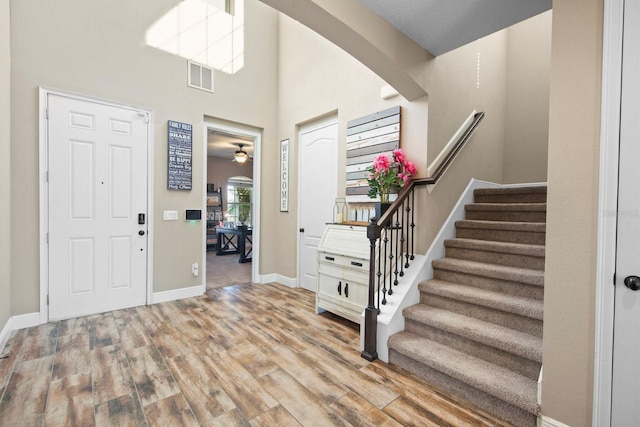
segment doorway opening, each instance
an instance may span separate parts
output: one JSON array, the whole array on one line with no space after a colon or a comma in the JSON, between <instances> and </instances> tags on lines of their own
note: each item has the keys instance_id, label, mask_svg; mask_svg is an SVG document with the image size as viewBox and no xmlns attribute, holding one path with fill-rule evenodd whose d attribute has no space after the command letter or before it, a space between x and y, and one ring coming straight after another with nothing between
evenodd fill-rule
<instances>
[{"instance_id":1,"label":"doorway opening","mask_svg":"<svg viewBox=\"0 0 640 427\"><path fill-rule=\"evenodd\" d=\"M205 123L205 139L207 146L207 155L204 160L205 199L203 229L205 237L203 261L204 268L203 280L207 290L215 288L250 283L259 283L259 258L260 196L260 131L211 121Z\"/></svg>"}]
</instances>

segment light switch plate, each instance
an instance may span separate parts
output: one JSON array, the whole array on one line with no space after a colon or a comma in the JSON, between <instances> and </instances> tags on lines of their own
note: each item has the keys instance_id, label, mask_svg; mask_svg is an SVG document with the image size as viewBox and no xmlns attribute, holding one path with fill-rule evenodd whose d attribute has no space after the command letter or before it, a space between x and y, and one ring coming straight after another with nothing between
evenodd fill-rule
<instances>
[{"instance_id":1,"label":"light switch plate","mask_svg":"<svg viewBox=\"0 0 640 427\"><path fill-rule=\"evenodd\" d=\"M163 219L166 221L173 221L178 220L178 211L163 211Z\"/></svg>"}]
</instances>

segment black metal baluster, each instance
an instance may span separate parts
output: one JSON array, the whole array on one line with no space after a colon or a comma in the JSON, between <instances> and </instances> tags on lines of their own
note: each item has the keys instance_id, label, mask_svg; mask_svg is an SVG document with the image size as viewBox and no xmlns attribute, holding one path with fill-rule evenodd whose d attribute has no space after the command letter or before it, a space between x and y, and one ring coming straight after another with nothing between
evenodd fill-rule
<instances>
[{"instance_id":1,"label":"black metal baluster","mask_svg":"<svg viewBox=\"0 0 640 427\"><path fill-rule=\"evenodd\" d=\"M394 221L393 225L396 231L395 232L395 246L394 279L394 283L393 281L394 286L398 286L398 273L399 275L398 266L398 262L402 263L402 259L398 257L399 234L401 234L401 231L399 227L398 214L397 210L394 214L394 218L395 222Z\"/></svg>"},{"instance_id":2,"label":"black metal baluster","mask_svg":"<svg viewBox=\"0 0 640 427\"><path fill-rule=\"evenodd\" d=\"M399 272L400 277L404 277L404 263L403 265L404 252L405 234L406 232L404 224L404 207L407 200L403 200L402 205L398 212L399 217L400 215L401 221L400 244L400 253L399 257L400 267L400 274Z\"/></svg>"},{"instance_id":3,"label":"black metal baluster","mask_svg":"<svg viewBox=\"0 0 640 427\"><path fill-rule=\"evenodd\" d=\"M407 204L405 211L406 223L407 223L406 232L407 240L405 256L405 268L409 268L410 264L409 261L410 254L409 247L411 240L411 234L409 222L410 218L411 208L411 204L409 199L406 200ZM411 190L415 192L415 189Z\"/></svg>"},{"instance_id":4,"label":"black metal baluster","mask_svg":"<svg viewBox=\"0 0 640 427\"><path fill-rule=\"evenodd\" d=\"M393 223L391 220L387 229L390 235L389 238L390 242L389 259L389 271L388 269L389 284L388 295L392 295L393 291L391 278L391 274L393 270L394 266L394 234L395 230L393 228Z\"/></svg>"},{"instance_id":5,"label":"black metal baluster","mask_svg":"<svg viewBox=\"0 0 640 427\"><path fill-rule=\"evenodd\" d=\"M387 290L386 288L387 266L387 262L388 242L387 231L389 230L385 230L384 240L383 238L384 244L384 257L382 281L383 285L382 292L383 297L381 302L384 306L386 303L386 294Z\"/></svg>"},{"instance_id":6,"label":"black metal baluster","mask_svg":"<svg viewBox=\"0 0 640 427\"><path fill-rule=\"evenodd\" d=\"M378 265L376 274L377 278L377 303L376 307L379 313L379 310L381 302L380 291L381 293L381 282L382 278L381 263L381 255L382 251L381 247L382 243L382 240L378 238Z\"/></svg>"},{"instance_id":7,"label":"black metal baluster","mask_svg":"<svg viewBox=\"0 0 640 427\"><path fill-rule=\"evenodd\" d=\"M414 246L415 236L414 232L415 224L414 220L415 204L415 191L412 191L411 196L411 223L410 228L411 226L411 249L410 260L414 260Z\"/></svg>"}]
</instances>

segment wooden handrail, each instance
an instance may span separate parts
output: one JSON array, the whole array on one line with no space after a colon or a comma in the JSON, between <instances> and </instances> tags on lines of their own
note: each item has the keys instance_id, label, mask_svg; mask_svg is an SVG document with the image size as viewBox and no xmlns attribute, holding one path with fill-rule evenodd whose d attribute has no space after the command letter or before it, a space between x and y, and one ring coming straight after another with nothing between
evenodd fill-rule
<instances>
[{"instance_id":1,"label":"wooden handrail","mask_svg":"<svg viewBox=\"0 0 640 427\"><path fill-rule=\"evenodd\" d=\"M382 235L382 229L389 228L393 232L402 234L400 255L403 256L404 244L404 235L409 236L408 228L405 228L403 213L398 211L402 208L406 209L407 221L407 227L411 228L410 240L411 244L411 254L409 255L408 247L406 252L407 262L406 267L410 266L408 260L413 258L413 229L415 225L413 219L414 191L417 186L432 185L436 184L474 133L485 115L483 111L474 115L472 120L431 176L424 178L414 179L400 191L396 199L380 218L372 218L370 223L367 227L367 237L370 241L370 254L368 302L364 315L365 329L364 348L360 356L370 361L377 359L377 316L380 308L375 305L376 288L375 290L376 278L380 287L380 277L387 273L376 271L376 244ZM403 220L402 225L399 227L398 214ZM396 224L391 224L392 218L396 218ZM385 287L387 278L382 278ZM408 220L411 211L411 225ZM391 283L390 281L389 296L391 293ZM396 254L399 252L396 245ZM399 261L402 269L402 260ZM393 250L393 241L391 245ZM383 289L383 293L387 291Z\"/></svg>"},{"instance_id":2,"label":"wooden handrail","mask_svg":"<svg viewBox=\"0 0 640 427\"><path fill-rule=\"evenodd\" d=\"M432 185L436 184L461 150L474 133L478 126L485 116L485 112L477 112L474 116L472 121L464 132L447 154L443 161L439 164L435 171L431 176L424 178L412 179L410 183L401 190L396 199L390 206L388 210L377 220L377 226L381 228L387 226L394 214L406 199L416 186Z\"/></svg>"}]
</instances>

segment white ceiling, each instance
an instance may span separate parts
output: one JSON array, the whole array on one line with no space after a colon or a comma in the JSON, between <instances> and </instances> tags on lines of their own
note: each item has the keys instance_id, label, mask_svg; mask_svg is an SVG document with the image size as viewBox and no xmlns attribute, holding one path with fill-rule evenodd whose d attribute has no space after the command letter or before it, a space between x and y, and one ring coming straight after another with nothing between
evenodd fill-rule
<instances>
[{"instance_id":1,"label":"white ceiling","mask_svg":"<svg viewBox=\"0 0 640 427\"><path fill-rule=\"evenodd\" d=\"M227 158L231 161L235 152L240 149L239 144L243 144L242 150L246 152L250 158L253 158L253 139L238 136L225 133L219 131L209 130L208 134L207 149L207 154L211 156Z\"/></svg>"},{"instance_id":2,"label":"white ceiling","mask_svg":"<svg viewBox=\"0 0 640 427\"><path fill-rule=\"evenodd\" d=\"M432 54L437 56L447 52L551 9L552 0L362 0L358 0Z\"/></svg>"}]
</instances>

